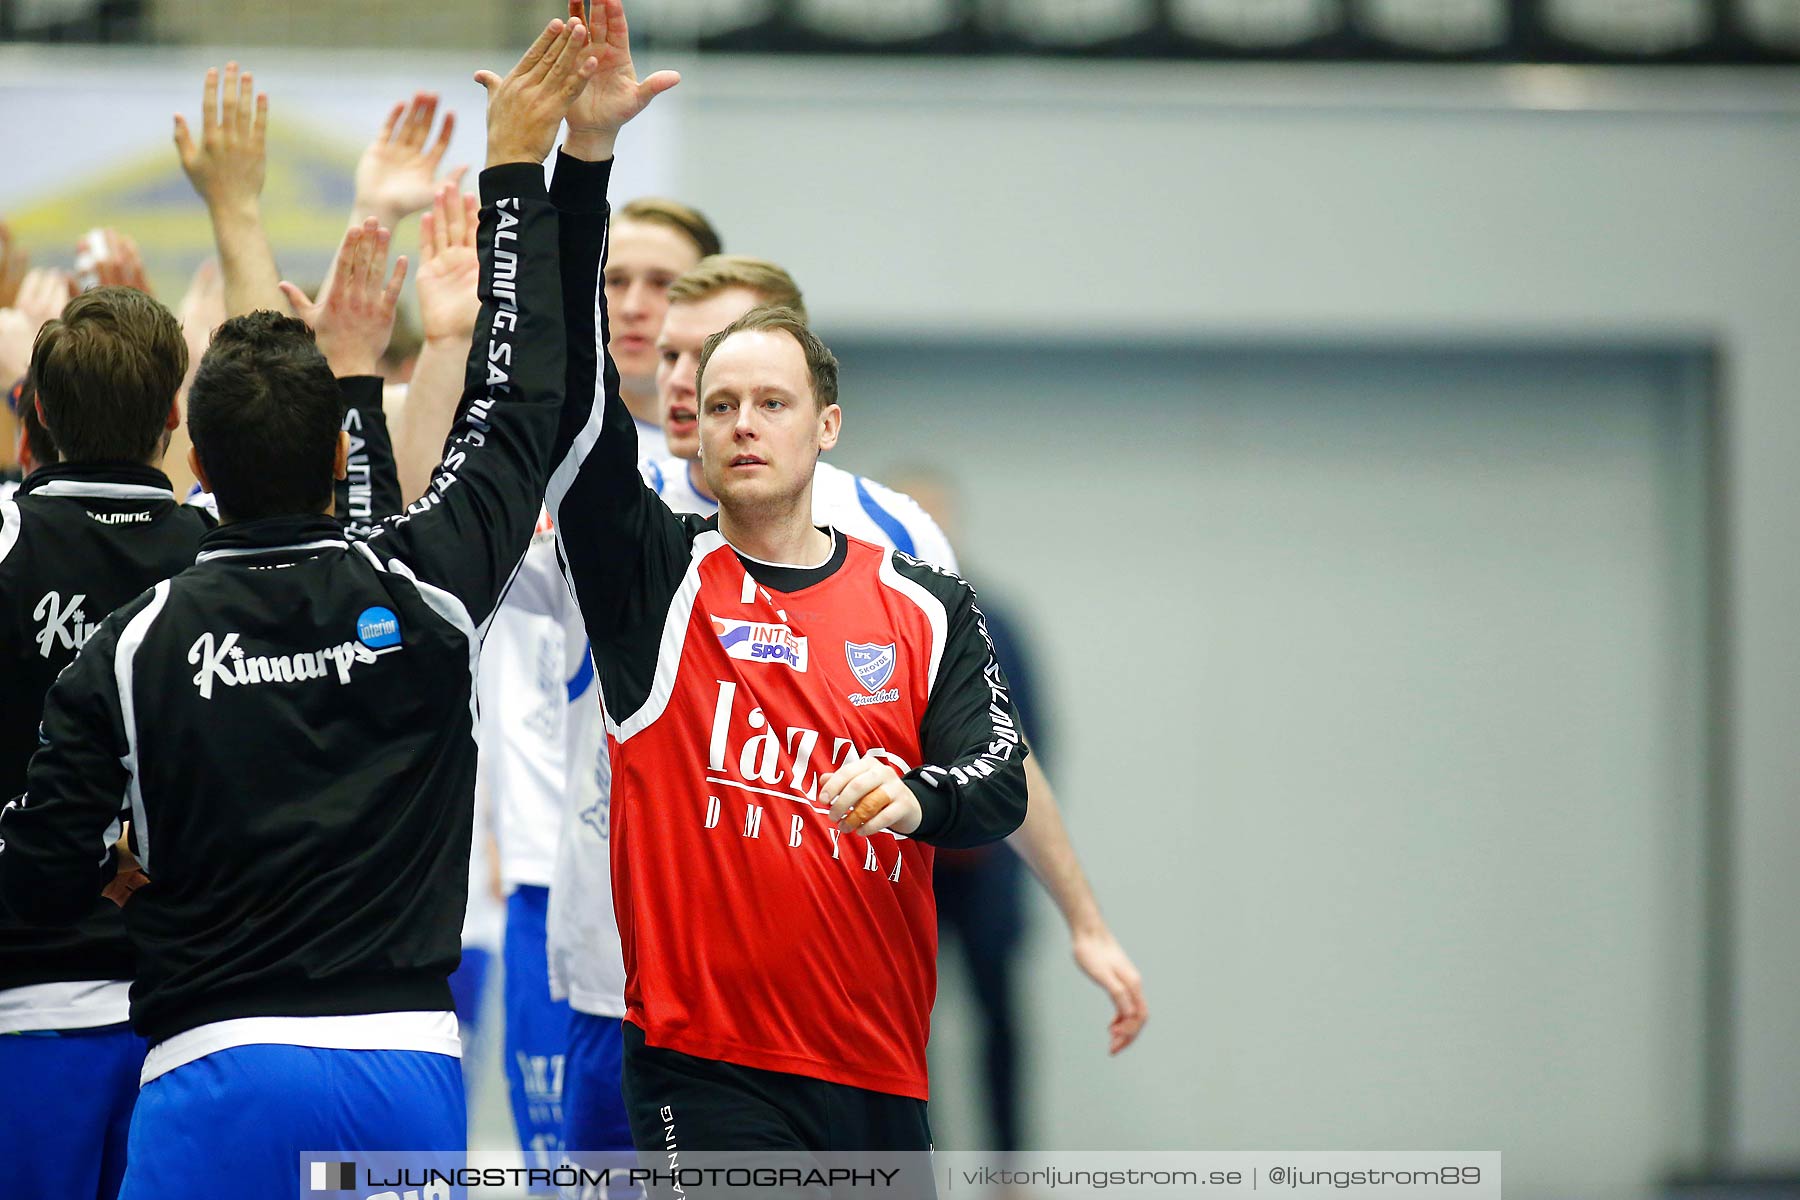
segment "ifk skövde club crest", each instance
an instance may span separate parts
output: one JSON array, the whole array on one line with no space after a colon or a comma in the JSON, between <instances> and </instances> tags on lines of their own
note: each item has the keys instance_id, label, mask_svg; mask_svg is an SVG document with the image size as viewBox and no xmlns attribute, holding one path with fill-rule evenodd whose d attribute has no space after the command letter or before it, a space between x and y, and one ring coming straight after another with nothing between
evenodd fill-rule
<instances>
[{"instance_id":1,"label":"ifk sk\u00f6vde club crest","mask_svg":"<svg viewBox=\"0 0 1800 1200\"><path fill-rule=\"evenodd\" d=\"M869 693L875 693L881 690L892 677L897 659L897 643L879 644L863 644L846 642L845 647L848 664L859 681Z\"/></svg>"}]
</instances>

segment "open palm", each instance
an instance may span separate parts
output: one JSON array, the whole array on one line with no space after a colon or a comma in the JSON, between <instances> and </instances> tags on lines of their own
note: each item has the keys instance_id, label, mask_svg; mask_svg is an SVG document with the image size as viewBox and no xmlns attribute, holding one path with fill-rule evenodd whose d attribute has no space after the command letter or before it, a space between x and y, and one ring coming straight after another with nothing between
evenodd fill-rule
<instances>
[{"instance_id":1,"label":"open palm","mask_svg":"<svg viewBox=\"0 0 1800 1200\"><path fill-rule=\"evenodd\" d=\"M355 179L359 218L374 215L389 228L402 218L430 207L439 182L438 170L452 139L455 123L454 113L445 112L438 138L430 140L439 100L435 93L419 92L409 104L402 102L391 110L381 130L359 159ZM449 183L459 184L465 168L457 167L449 173Z\"/></svg>"},{"instance_id":2,"label":"open palm","mask_svg":"<svg viewBox=\"0 0 1800 1200\"><path fill-rule=\"evenodd\" d=\"M447 183L438 190L432 208L422 220L420 235L422 262L415 282L423 336L429 341L450 338L469 338L481 312L478 291L480 270L476 241L478 206L476 196L459 194Z\"/></svg>"},{"instance_id":3,"label":"open palm","mask_svg":"<svg viewBox=\"0 0 1800 1200\"><path fill-rule=\"evenodd\" d=\"M639 113L659 94L676 85L681 77L674 71L659 71L640 81L631 58L629 32L621 0L592 0L589 26L600 67L568 112L567 121L572 134L611 135ZM569 13L572 19L582 18L583 0L570 0Z\"/></svg>"}]
</instances>

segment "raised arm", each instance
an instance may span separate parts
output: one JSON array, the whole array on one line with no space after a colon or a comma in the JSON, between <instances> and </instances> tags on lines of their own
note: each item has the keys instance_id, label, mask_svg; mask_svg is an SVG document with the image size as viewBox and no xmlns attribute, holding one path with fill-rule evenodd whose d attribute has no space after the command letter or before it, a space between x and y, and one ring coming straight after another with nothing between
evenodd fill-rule
<instances>
[{"instance_id":1,"label":"raised arm","mask_svg":"<svg viewBox=\"0 0 1800 1200\"><path fill-rule=\"evenodd\" d=\"M481 178L482 209L479 234L482 310L464 384L463 413L426 495L373 532L368 543L378 562L391 568L396 564L459 601L473 631L487 622L527 545L536 520L562 414L565 341L557 255L557 218L544 189L541 165L566 110L596 68L583 25L553 21L505 80L485 70L476 76L489 90L488 165Z\"/></svg>"},{"instance_id":2,"label":"raised arm","mask_svg":"<svg viewBox=\"0 0 1800 1200\"><path fill-rule=\"evenodd\" d=\"M175 141L184 172L208 208L224 280L227 316L237 316L261 309L290 311L278 286L279 272L263 225L260 202L266 167L265 139L268 113L268 96L255 94L252 75L231 62L225 67L222 83L218 69L208 69L203 90L200 138L196 141L184 116L174 116Z\"/></svg>"},{"instance_id":3,"label":"raised arm","mask_svg":"<svg viewBox=\"0 0 1800 1200\"><path fill-rule=\"evenodd\" d=\"M402 494L409 500L422 496L428 487L457 414L472 340L481 310L479 290L480 267L476 243L480 204L475 196L457 192L451 184L444 184L420 224L420 262L415 287L424 342L409 382L407 403L394 423L394 446Z\"/></svg>"},{"instance_id":4,"label":"raised arm","mask_svg":"<svg viewBox=\"0 0 1800 1200\"><path fill-rule=\"evenodd\" d=\"M430 136L438 113L439 95L420 91L409 102L398 102L390 111L379 133L359 158L355 174L355 193L351 221L359 223L372 216L384 227L396 231L403 219L430 208L436 192L445 184L458 189L468 166L452 166L441 180L437 174L451 142L456 120L454 112L444 111L437 138Z\"/></svg>"},{"instance_id":5,"label":"raised arm","mask_svg":"<svg viewBox=\"0 0 1800 1200\"><path fill-rule=\"evenodd\" d=\"M338 379L346 401L343 427L351 439L347 475L336 482L333 514L351 531L367 531L375 521L398 512L402 505L391 442L382 405L382 382L377 373L379 359L390 338L407 266L406 256L399 257L390 274L386 266L390 234L370 218L347 231L326 282L315 302L288 280L279 284L298 316L313 328L318 347Z\"/></svg>"},{"instance_id":6,"label":"raised arm","mask_svg":"<svg viewBox=\"0 0 1800 1200\"><path fill-rule=\"evenodd\" d=\"M591 9L600 54L598 75L569 113L569 135L557 160L551 195L561 215L561 260L564 272L564 322L570 338L565 387L570 398L562 440L570 449L552 471L546 502L557 527L558 545L595 642L623 625L621 607L634 581L634 571L619 568L648 554L667 560L686 557L686 541L679 522L646 486L638 472L636 427L619 394L619 376L604 348L608 340L604 295L600 282L607 248L608 216L606 189L619 130L659 95L680 81L675 72L656 72L640 81L631 57L629 32L621 0L596 0ZM580 0L571 0L571 15L581 10Z\"/></svg>"}]
</instances>

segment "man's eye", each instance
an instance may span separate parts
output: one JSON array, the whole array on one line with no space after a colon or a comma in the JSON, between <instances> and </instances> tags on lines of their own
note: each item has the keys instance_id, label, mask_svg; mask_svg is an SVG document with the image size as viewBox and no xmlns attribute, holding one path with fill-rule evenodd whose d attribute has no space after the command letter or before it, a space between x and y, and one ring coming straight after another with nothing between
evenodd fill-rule
<instances>
[{"instance_id":1,"label":"man's eye","mask_svg":"<svg viewBox=\"0 0 1800 1200\"><path fill-rule=\"evenodd\" d=\"M772 410L778 410L785 407L785 402L778 399L770 399L765 402L765 407Z\"/></svg>"},{"instance_id":2,"label":"man's eye","mask_svg":"<svg viewBox=\"0 0 1800 1200\"><path fill-rule=\"evenodd\" d=\"M679 357L679 353L669 350L665 350L661 352L661 361L666 364L673 364Z\"/></svg>"}]
</instances>

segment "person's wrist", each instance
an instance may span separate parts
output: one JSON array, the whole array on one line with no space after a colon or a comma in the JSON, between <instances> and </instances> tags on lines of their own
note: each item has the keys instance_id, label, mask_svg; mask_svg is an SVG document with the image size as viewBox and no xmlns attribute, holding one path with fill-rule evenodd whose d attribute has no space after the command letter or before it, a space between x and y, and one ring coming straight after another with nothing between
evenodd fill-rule
<instances>
[{"instance_id":1,"label":"person's wrist","mask_svg":"<svg viewBox=\"0 0 1800 1200\"><path fill-rule=\"evenodd\" d=\"M485 167L490 168L521 164L533 164L542 165L548 151L540 153L531 145L499 143L490 145Z\"/></svg>"},{"instance_id":2,"label":"person's wrist","mask_svg":"<svg viewBox=\"0 0 1800 1200\"><path fill-rule=\"evenodd\" d=\"M379 353L373 353L362 347L335 347L325 351L325 356L334 376L340 378L378 375Z\"/></svg>"},{"instance_id":3,"label":"person's wrist","mask_svg":"<svg viewBox=\"0 0 1800 1200\"><path fill-rule=\"evenodd\" d=\"M1104 941L1110 937L1110 932L1106 924L1097 911L1077 913L1069 921L1071 941Z\"/></svg>"},{"instance_id":4,"label":"person's wrist","mask_svg":"<svg viewBox=\"0 0 1800 1200\"><path fill-rule=\"evenodd\" d=\"M580 128L571 126L563 144L563 152L571 157L587 161L600 161L614 157L618 133L616 129L584 127Z\"/></svg>"},{"instance_id":5,"label":"person's wrist","mask_svg":"<svg viewBox=\"0 0 1800 1200\"><path fill-rule=\"evenodd\" d=\"M452 349L467 345L473 336L473 327L465 330L438 333L426 332L423 337L423 344L425 348L441 350Z\"/></svg>"},{"instance_id":6,"label":"person's wrist","mask_svg":"<svg viewBox=\"0 0 1800 1200\"><path fill-rule=\"evenodd\" d=\"M247 196L225 193L206 195L206 202L211 218L215 223L236 221L241 222L260 221L260 199L255 193Z\"/></svg>"},{"instance_id":7,"label":"person's wrist","mask_svg":"<svg viewBox=\"0 0 1800 1200\"><path fill-rule=\"evenodd\" d=\"M381 227L391 231L408 214L391 204L371 200L359 194L354 201L353 221L360 222L371 216L375 218Z\"/></svg>"}]
</instances>

